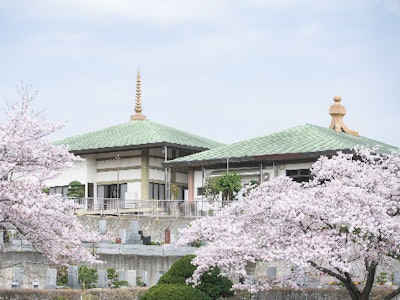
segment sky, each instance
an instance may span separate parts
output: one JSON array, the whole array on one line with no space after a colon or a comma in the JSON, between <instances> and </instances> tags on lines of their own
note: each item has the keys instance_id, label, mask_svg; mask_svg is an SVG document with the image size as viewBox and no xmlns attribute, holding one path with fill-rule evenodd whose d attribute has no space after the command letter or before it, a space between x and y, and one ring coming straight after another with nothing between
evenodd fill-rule
<instances>
[{"instance_id":1,"label":"sky","mask_svg":"<svg viewBox=\"0 0 400 300\"><path fill-rule=\"evenodd\" d=\"M340 95L346 108L345 125L363 136L400 147L400 0L146 0L29 0L0 0L0 96L2 107L5 102L18 100L17 87L29 81L39 93L34 101L34 108L43 111L50 122L65 122L65 126L50 137L55 140L97 130L129 121L134 111L137 67L142 74L142 101L143 113L149 120L225 143L231 143L265 135L307 123L328 127L331 120L328 111L335 95Z\"/></svg>"}]
</instances>

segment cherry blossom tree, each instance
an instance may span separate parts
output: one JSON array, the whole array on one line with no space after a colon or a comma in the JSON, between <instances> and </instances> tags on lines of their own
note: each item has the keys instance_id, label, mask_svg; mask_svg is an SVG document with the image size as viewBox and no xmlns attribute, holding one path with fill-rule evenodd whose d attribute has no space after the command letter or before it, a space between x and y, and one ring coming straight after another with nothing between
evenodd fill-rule
<instances>
[{"instance_id":1,"label":"cherry blossom tree","mask_svg":"<svg viewBox=\"0 0 400 300\"><path fill-rule=\"evenodd\" d=\"M266 262L286 262L289 267L287 272L279 273L275 279L259 278L253 285L237 284L235 288L247 288L254 292L277 285L299 287L300 279L311 272L320 276L327 276L343 284L348 291L352 299L369 299L378 268L387 268L397 259L400 252L400 154L379 155L377 149L356 148L353 154L339 153L331 158L322 157L312 166L313 179L307 183L297 183L283 176L262 184L250 192L243 202L236 202L225 208L216 216L196 220L187 228L182 231L178 244L185 244L201 240L206 245L198 249L193 263L199 266L193 276L193 283L197 282L201 273L215 266L246 279L246 267L247 263ZM389 300L400 293L400 287L384 297ZM354 284L358 280L362 281L361 285Z\"/></svg>"},{"instance_id":2,"label":"cherry blossom tree","mask_svg":"<svg viewBox=\"0 0 400 300\"><path fill-rule=\"evenodd\" d=\"M65 146L54 146L47 137L63 125L46 123L43 113L36 113L31 110L31 104L37 93L31 93L31 86L24 84L18 90L21 100L15 103L9 103L4 116L1 120L0 126L0 225L4 228L13 228L17 230L29 241L35 249L44 254L55 264L65 264L73 262L97 262L96 258L82 246L82 241L97 241L98 237L94 232L87 232L74 213L76 205L69 201L62 200L61 195L50 195L43 192L45 181L52 178L78 158L68 152Z\"/></svg>"}]
</instances>

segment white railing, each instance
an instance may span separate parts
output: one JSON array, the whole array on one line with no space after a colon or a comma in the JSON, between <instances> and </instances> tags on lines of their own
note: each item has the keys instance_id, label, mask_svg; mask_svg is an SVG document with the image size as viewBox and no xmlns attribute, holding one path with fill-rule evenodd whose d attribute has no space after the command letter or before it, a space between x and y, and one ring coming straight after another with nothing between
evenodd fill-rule
<instances>
[{"instance_id":1,"label":"white railing","mask_svg":"<svg viewBox=\"0 0 400 300\"><path fill-rule=\"evenodd\" d=\"M91 214L108 215L131 215L157 217L190 217L194 218L206 216L212 216L221 209L222 203L218 201L211 203L206 200L152 200L136 200L128 199L106 198L65 198L73 201L80 206L76 213L87 215Z\"/></svg>"}]
</instances>

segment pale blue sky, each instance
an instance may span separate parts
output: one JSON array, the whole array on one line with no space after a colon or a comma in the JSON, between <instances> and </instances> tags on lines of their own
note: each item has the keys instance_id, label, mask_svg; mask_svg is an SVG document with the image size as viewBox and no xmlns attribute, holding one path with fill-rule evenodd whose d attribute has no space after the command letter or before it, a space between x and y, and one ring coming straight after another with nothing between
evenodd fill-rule
<instances>
[{"instance_id":1,"label":"pale blue sky","mask_svg":"<svg viewBox=\"0 0 400 300\"><path fill-rule=\"evenodd\" d=\"M128 121L134 109L135 85L137 67L141 68L142 78L143 112L150 120L223 142L229 143L260 136L306 123L324 126L330 125L329 109L335 95L341 95L347 111L345 122L347 126L365 136L400 147L400 96L400 0L245 0L148 0L144 1L112 0L0 0L0 96L11 100L16 99L16 86L22 81L30 81L39 92L34 106L45 111L51 121L67 121L67 125L52 138L57 139L91 131Z\"/></svg>"}]
</instances>

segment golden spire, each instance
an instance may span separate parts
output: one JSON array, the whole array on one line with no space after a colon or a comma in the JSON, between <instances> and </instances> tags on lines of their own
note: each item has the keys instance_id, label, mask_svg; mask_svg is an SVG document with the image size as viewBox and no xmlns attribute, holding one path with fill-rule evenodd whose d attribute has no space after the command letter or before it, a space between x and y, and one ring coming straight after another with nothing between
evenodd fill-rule
<instances>
[{"instance_id":1,"label":"golden spire","mask_svg":"<svg viewBox=\"0 0 400 300\"><path fill-rule=\"evenodd\" d=\"M346 127L344 123L343 118L346 113L345 107L340 103L342 99L340 96L335 96L334 99L335 103L334 104L330 106L329 113L332 117L332 120L330 125L329 128L333 129L337 132L342 132L342 131L348 134L356 136L359 136L358 132L353 131Z\"/></svg>"},{"instance_id":2,"label":"golden spire","mask_svg":"<svg viewBox=\"0 0 400 300\"><path fill-rule=\"evenodd\" d=\"M132 114L130 120L145 120L146 118L146 116L142 114L142 105L141 86L141 80L140 69L138 68L137 78L136 85L136 94L135 109L135 113L133 116Z\"/></svg>"}]
</instances>

